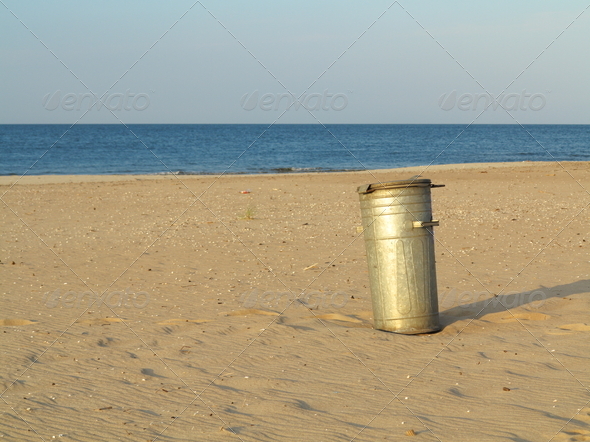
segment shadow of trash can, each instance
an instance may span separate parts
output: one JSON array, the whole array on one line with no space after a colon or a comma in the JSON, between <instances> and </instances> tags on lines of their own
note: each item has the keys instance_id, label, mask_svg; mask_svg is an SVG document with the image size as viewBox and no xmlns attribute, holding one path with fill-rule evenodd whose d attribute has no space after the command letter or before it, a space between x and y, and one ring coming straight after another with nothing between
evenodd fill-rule
<instances>
[{"instance_id":1,"label":"shadow of trash can","mask_svg":"<svg viewBox=\"0 0 590 442\"><path fill-rule=\"evenodd\" d=\"M440 224L432 219L431 196L431 188L445 186L432 184L430 179L412 179L365 185L358 187L369 274L374 323L376 329L405 334L416 334L440 331L434 248L433 227Z\"/></svg>"}]
</instances>

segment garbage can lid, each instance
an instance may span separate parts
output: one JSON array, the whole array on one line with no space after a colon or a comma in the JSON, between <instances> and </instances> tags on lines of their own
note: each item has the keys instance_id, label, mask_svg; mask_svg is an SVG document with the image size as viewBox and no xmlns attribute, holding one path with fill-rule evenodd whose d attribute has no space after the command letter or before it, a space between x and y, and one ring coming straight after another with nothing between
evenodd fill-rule
<instances>
[{"instance_id":1,"label":"garbage can lid","mask_svg":"<svg viewBox=\"0 0 590 442\"><path fill-rule=\"evenodd\" d=\"M444 187L444 185L436 185L432 184L430 179L419 179L415 178L413 179L392 181L381 183L377 183L369 184L358 187L357 192L363 194L370 193L376 190L381 190L401 188L414 187Z\"/></svg>"}]
</instances>

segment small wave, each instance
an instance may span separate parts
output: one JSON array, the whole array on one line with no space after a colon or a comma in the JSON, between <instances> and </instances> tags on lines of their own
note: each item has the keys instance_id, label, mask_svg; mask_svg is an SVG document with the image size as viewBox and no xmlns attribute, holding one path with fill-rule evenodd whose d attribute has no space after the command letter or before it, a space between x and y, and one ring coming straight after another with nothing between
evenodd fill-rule
<instances>
[{"instance_id":1,"label":"small wave","mask_svg":"<svg viewBox=\"0 0 590 442\"><path fill-rule=\"evenodd\" d=\"M260 173L297 173L320 172L337 172L358 171L363 169L336 169L320 167L281 167L277 168L273 168L266 170L261 171Z\"/></svg>"},{"instance_id":2,"label":"small wave","mask_svg":"<svg viewBox=\"0 0 590 442\"><path fill-rule=\"evenodd\" d=\"M185 171L179 170L181 171L172 172L172 174L177 175L195 175L199 174L195 172Z\"/></svg>"},{"instance_id":3,"label":"small wave","mask_svg":"<svg viewBox=\"0 0 590 442\"><path fill-rule=\"evenodd\" d=\"M314 167L305 168L287 167L281 167L277 168L272 168L263 172L268 173L285 173L302 172L319 171L323 169L324 168Z\"/></svg>"},{"instance_id":4,"label":"small wave","mask_svg":"<svg viewBox=\"0 0 590 442\"><path fill-rule=\"evenodd\" d=\"M202 172L198 172L184 171L180 170L178 171L172 171L156 172L152 174L155 175L200 175L209 174L211 173Z\"/></svg>"}]
</instances>

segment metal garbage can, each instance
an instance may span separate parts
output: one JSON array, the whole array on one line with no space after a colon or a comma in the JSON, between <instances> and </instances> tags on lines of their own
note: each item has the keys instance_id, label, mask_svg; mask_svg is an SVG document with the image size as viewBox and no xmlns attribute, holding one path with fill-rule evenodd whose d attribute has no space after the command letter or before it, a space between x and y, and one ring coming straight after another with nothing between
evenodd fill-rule
<instances>
[{"instance_id":1,"label":"metal garbage can","mask_svg":"<svg viewBox=\"0 0 590 442\"><path fill-rule=\"evenodd\" d=\"M438 221L432 221L431 196L431 188L445 185L433 185L429 179L413 179L360 186L357 190L359 194L362 220L366 248L375 328L387 331L406 334L428 333L440 330L435 265L433 226L438 226Z\"/></svg>"}]
</instances>

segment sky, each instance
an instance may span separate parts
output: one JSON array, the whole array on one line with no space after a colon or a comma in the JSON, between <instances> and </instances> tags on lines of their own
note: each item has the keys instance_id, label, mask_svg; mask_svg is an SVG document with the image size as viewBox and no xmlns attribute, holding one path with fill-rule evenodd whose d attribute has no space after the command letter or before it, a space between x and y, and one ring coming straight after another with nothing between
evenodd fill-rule
<instances>
[{"instance_id":1,"label":"sky","mask_svg":"<svg viewBox=\"0 0 590 442\"><path fill-rule=\"evenodd\" d=\"M194 124L222 123L269 124L590 124L590 12L588 1L409 1L307 1L188 1L158 2L149 0L103 1L38 1L2 0L0 7L0 103L0 124L144 124L163 123Z\"/></svg>"}]
</instances>

